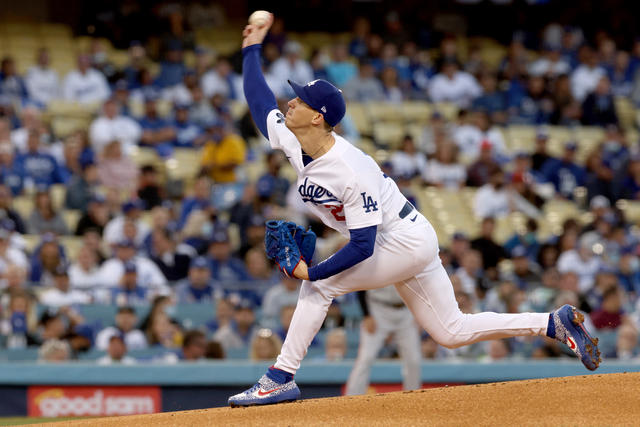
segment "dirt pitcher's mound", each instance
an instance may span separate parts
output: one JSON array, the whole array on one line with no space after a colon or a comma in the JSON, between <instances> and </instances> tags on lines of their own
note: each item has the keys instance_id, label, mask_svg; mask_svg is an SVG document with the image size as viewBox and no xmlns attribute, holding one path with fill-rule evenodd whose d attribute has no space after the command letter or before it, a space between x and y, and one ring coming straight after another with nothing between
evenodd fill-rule
<instances>
[{"instance_id":1,"label":"dirt pitcher's mound","mask_svg":"<svg viewBox=\"0 0 640 427\"><path fill-rule=\"evenodd\" d=\"M459 426L544 425L548 426L571 425L637 425L640 421L640 373L624 373L497 383L361 396L314 399L271 406L244 408L220 408L139 416L92 419L64 423L73 426L114 426L168 426L277 425L282 426L337 425L341 426L404 425L452 425Z\"/></svg>"}]
</instances>

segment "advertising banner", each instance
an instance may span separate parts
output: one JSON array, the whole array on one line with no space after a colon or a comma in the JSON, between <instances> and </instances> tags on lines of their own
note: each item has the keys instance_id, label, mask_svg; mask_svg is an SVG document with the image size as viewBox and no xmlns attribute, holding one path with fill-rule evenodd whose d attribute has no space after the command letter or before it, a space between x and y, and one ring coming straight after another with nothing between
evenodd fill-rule
<instances>
[{"instance_id":1,"label":"advertising banner","mask_svg":"<svg viewBox=\"0 0 640 427\"><path fill-rule=\"evenodd\" d=\"M106 416L144 414L162 412L160 387L153 386L29 386L27 392L27 402L28 416L41 417L96 416Z\"/></svg>"}]
</instances>

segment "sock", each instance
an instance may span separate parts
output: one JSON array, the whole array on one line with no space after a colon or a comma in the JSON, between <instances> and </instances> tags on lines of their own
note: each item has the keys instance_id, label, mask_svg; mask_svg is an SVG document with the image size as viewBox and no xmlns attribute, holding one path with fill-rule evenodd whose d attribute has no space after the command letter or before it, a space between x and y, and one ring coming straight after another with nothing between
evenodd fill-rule
<instances>
[{"instance_id":1,"label":"sock","mask_svg":"<svg viewBox=\"0 0 640 427\"><path fill-rule=\"evenodd\" d=\"M552 313L549 314L549 319L547 328L547 332L546 335L551 338L556 338L555 327L555 326Z\"/></svg>"},{"instance_id":2,"label":"sock","mask_svg":"<svg viewBox=\"0 0 640 427\"><path fill-rule=\"evenodd\" d=\"M272 366L267 370L266 376L273 381L282 384L288 383L289 381L293 380L293 374L287 372L276 368Z\"/></svg>"}]
</instances>

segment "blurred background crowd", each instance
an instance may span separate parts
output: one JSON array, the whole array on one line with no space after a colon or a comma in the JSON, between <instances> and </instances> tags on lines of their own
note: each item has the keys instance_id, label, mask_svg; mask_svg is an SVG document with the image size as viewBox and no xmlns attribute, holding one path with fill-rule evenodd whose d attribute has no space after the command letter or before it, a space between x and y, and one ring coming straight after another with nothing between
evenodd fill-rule
<instances>
[{"instance_id":1,"label":"blurred background crowd","mask_svg":"<svg viewBox=\"0 0 640 427\"><path fill-rule=\"evenodd\" d=\"M251 2L238 11L222 2L148 2L149 6L123 1L83 4L74 23L32 22L10 18L0 25L0 338L2 359L96 360L100 363L145 363L227 358L273 359L278 353L295 307L300 282L283 277L263 253L264 221L286 218L311 227L319 236L315 262L322 261L346 242L305 212L293 174L281 152L270 152L248 113L242 88L240 36ZM640 40L623 6L608 13L591 1L578 13L554 2L466 1L417 6L409 1L396 6L382 2L330 3L322 7L305 3L279 13L263 48L265 78L284 109L292 94L286 79L305 82L324 77L343 89L348 114L336 130L374 158L437 228L443 262L450 274L461 311L544 312L569 302L588 314L587 323L601 339L604 357L630 360L639 356L640 291L640 158L637 108L640 104ZM513 338L451 350L440 347L425 333L422 342L423 358L485 360L562 357L565 351L546 339ZM335 301L308 357L328 361L355 357L362 314L356 298L349 294ZM338 17L322 27L316 22L304 27L314 12ZM397 356L393 336L382 351L385 357ZM580 20L586 12L603 14Z\"/></svg>"}]
</instances>

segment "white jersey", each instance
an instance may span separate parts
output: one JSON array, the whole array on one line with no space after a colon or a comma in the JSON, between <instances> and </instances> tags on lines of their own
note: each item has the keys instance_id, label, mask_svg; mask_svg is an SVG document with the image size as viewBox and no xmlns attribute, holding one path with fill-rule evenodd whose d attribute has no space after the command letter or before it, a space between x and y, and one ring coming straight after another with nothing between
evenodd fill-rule
<instances>
[{"instance_id":1,"label":"white jersey","mask_svg":"<svg viewBox=\"0 0 640 427\"><path fill-rule=\"evenodd\" d=\"M297 185L298 192L307 206L328 226L349 237L349 229L357 229L372 226L378 226L377 231L383 233L390 230L401 221L399 214L407 202L406 198L402 195L394 181L384 174L374 160L334 132L335 144L328 152L304 166L301 146L294 134L286 127L284 115L275 108L267 116L268 137L272 148L283 150L298 176Z\"/></svg>"}]
</instances>

